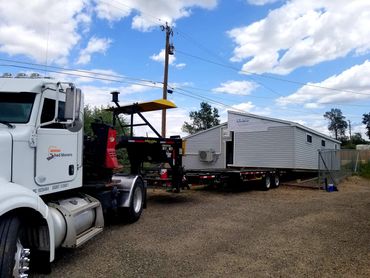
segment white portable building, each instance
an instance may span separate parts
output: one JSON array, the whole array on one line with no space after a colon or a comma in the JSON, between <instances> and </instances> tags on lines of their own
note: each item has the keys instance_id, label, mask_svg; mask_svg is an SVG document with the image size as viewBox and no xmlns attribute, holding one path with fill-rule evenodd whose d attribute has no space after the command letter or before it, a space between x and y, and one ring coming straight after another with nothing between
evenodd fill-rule
<instances>
[{"instance_id":1,"label":"white portable building","mask_svg":"<svg viewBox=\"0 0 370 278\"><path fill-rule=\"evenodd\" d=\"M247 168L248 167L286 169L309 170L317 170L319 166L318 161L318 150L335 150L340 149L341 142L321 133L294 122L250 114L232 111L228 111L228 122L183 138L186 142L186 147L185 154L183 158L183 164L186 170L195 169L223 169L229 167Z\"/></svg>"}]
</instances>

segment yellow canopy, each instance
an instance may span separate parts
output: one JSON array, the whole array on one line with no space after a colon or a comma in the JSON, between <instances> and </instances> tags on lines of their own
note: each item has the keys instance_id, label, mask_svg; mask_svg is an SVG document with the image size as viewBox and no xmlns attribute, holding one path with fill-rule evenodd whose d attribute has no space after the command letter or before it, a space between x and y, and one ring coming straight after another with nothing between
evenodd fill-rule
<instances>
[{"instance_id":1,"label":"yellow canopy","mask_svg":"<svg viewBox=\"0 0 370 278\"><path fill-rule=\"evenodd\" d=\"M161 110L166 109L176 108L177 106L172 102L168 100L164 99L159 99L154 101L139 103L135 103L131 105L129 105L118 107L111 108L108 110L114 111L117 113L131 114L139 112L145 112Z\"/></svg>"}]
</instances>

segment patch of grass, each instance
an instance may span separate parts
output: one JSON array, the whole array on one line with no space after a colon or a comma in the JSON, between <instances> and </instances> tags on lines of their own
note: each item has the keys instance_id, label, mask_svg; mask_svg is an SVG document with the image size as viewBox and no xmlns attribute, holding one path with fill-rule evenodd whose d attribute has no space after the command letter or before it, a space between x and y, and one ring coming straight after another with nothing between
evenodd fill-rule
<instances>
[{"instance_id":1,"label":"patch of grass","mask_svg":"<svg viewBox=\"0 0 370 278\"><path fill-rule=\"evenodd\" d=\"M359 175L368 179L370 179L370 162L367 163L362 165L361 164L360 172L359 174L361 174Z\"/></svg>"}]
</instances>

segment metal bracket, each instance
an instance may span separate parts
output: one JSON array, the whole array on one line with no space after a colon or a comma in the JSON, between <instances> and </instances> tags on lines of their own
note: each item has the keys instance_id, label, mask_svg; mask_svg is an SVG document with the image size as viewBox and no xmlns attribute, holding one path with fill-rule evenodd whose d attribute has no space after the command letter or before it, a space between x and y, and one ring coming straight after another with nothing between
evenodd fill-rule
<instances>
[{"instance_id":1,"label":"metal bracket","mask_svg":"<svg viewBox=\"0 0 370 278\"><path fill-rule=\"evenodd\" d=\"M35 129L33 130L32 130L29 140L29 145L32 149L33 148L37 147L37 136L36 129Z\"/></svg>"}]
</instances>

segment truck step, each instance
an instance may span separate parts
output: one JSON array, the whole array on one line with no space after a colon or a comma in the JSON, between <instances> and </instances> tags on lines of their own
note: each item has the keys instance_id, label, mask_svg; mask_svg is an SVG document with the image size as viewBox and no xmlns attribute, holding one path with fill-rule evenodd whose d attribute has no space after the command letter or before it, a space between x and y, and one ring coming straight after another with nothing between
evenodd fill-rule
<instances>
[{"instance_id":1,"label":"truck step","mask_svg":"<svg viewBox=\"0 0 370 278\"><path fill-rule=\"evenodd\" d=\"M99 227L93 227L89 229L81 234L77 236L76 243L76 247L78 247L80 246L103 231L103 228Z\"/></svg>"}]
</instances>

